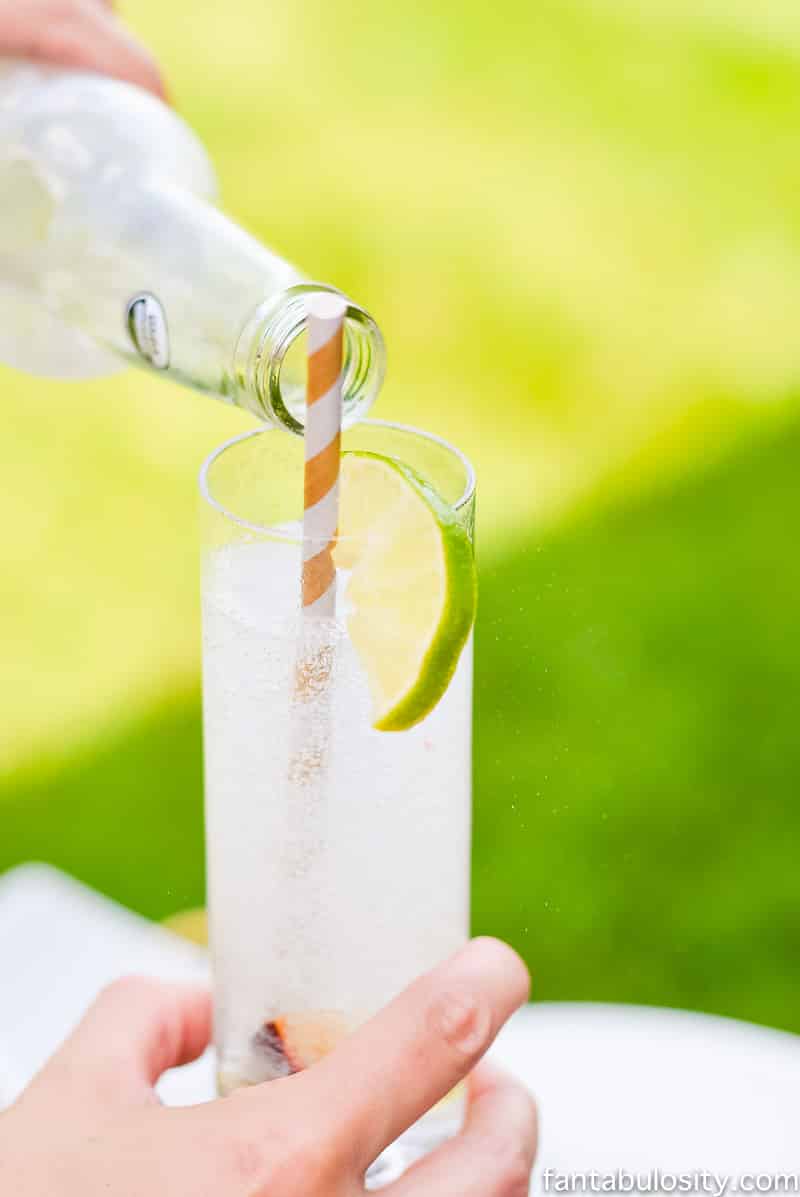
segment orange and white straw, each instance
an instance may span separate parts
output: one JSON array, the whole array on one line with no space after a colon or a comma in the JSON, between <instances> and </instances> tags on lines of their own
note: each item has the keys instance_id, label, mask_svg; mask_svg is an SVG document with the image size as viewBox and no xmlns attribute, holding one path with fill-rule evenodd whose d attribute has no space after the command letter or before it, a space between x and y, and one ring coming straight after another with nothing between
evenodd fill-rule
<instances>
[{"instance_id":1,"label":"orange and white straw","mask_svg":"<svg viewBox=\"0 0 800 1197\"><path fill-rule=\"evenodd\" d=\"M307 322L308 344L305 449L302 592L303 608L308 615L329 616L334 615L336 598L335 571L332 555L338 529L340 451L342 408L342 376L344 319L347 307L345 300L336 294L321 293L312 297L308 303Z\"/></svg>"}]
</instances>

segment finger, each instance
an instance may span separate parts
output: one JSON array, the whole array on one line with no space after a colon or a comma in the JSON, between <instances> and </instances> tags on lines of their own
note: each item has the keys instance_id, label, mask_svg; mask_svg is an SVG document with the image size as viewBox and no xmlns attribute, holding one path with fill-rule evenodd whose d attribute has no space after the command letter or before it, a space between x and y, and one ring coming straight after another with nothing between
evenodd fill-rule
<instances>
[{"instance_id":1,"label":"finger","mask_svg":"<svg viewBox=\"0 0 800 1197\"><path fill-rule=\"evenodd\" d=\"M434 1193L439 1197L521 1197L528 1193L537 1146L537 1119L535 1103L526 1089L515 1080L488 1063L481 1063L471 1079L469 1108L465 1125L460 1134L417 1163L396 1182L385 1190L387 1197L420 1197Z\"/></svg>"},{"instance_id":2,"label":"finger","mask_svg":"<svg viewBox=\"0 0 800 1197\"><path fill-rule=\"evenodd\" d=\"M1 21L0 52L30 60L101 73L141 86L165 100L166 92L161 74L151 54L134 38L106 4L93 0L31 0L24 6L6 1L0 4Z\"/></svg>"},{"instance_id":3,"label":"finger","mask_svg":"<svg viewBox=\"0 0 800 1197\"><path fill-rule=\"evenodd\" d=\"M115 982L103 990L82 1021L53 1058L45 1071L51 1082L66 1081L73 1093L80 1086L88 1099L116 1105L152 1100L152 1086L164 1071L197 1058L208 1044L211 1028L211 1004L208 992L196 987L164 983L142 977L128 977Z\"/></svg>"},{"instance_id":4,"label":"finger","mask_svg":"<svg viewBox=\"0 0 800 1197\"><path fill-rule=\"evenodd\" d=\"M342 1149L352 1144L357 1170L364 1169L396 1138L467 1075L489 1047L503 1023L527 999L530 978L521 959L503 943L489 938L474 940L453 957L416 981L383 1011L345 1041L307 1076L307 1100L316 1100L334 1139L342 1140Z\"/></svg>"}]
</instances>

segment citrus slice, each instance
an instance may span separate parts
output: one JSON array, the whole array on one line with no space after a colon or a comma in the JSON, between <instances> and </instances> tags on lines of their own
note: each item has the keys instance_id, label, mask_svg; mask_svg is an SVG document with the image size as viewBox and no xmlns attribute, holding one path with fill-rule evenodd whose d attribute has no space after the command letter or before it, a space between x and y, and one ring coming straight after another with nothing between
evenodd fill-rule
<instances>
[{"instance_id":1,"label":"citrus slice","mask_svg":"<svg viewBox=\"0 0 800 1197\"><path fill-rule=\"evenodd\" d=\"M265 1023L255 1037L254 1046L269 1060L276 1075L290 1075L310 1067L332 1051L347 1033L347 1027L342 1016L334 1012L316 1012L297 1015L283 1015Z\"/></svg>"},{"instance_id":2,"label":"citrus slice","mask_svg":"<svg viewBox=\"0 0 800 1197\"><path fill-rule=\"evenodd\" d=\"M420 722L432 711L446 691L474 621L476 602L476 578L472 544L456 512L412 469L398 460L363 451L343 453L341 471L339 538L333 554L338 569L352 569L347 592L349 606L348 627L351 639L368 678L373 704L373 726L381 731L402 731Z\"/></svg>"},{"instance_id":3,"label":"citrus slice","mask_svg":"<svg viewBox=\"0 0 800 1197\"><path fill-rule=\"evenodd\" d=\"M208 946L208 921L206 909L198 908L175 913L164 920L163 925L176 934L188 940L201 946Z\"/></svg>"}]
</instances>

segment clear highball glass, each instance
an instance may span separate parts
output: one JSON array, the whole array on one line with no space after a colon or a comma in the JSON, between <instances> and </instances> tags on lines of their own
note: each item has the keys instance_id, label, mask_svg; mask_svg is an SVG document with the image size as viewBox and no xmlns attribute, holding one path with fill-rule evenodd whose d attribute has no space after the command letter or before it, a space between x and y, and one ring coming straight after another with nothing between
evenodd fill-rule
<instances>
[{"instance_id":1,"label":"clear highball glass","mask_svg":"<svg viewBox=\"0 0 800 1197\"><path fill-rule=\"evenodd\" d=\"M301 608L303 440L267 428L236 438L213 453L201 471L204 736L207 867L219 1088L222 1092L280 1077L310 1065L423 973L462 946L469 934L471 800L472 638L467 641L444 696L420 723L404 732L385 732L374 729L369 685L348 630L348 570L337 565L336 611L331 618L309 619ZM397 425L368 420L345 432L342 446L397 458L412 467L453 507L471 538L474 524L475 482L472 467L459 451L432 435ZM407 1133L375 1166L369 1184L383 1182L459 1125L462 1097L457 1092ZM363 547L345 540L349 559Z\"/></svg>"}]
</instances>

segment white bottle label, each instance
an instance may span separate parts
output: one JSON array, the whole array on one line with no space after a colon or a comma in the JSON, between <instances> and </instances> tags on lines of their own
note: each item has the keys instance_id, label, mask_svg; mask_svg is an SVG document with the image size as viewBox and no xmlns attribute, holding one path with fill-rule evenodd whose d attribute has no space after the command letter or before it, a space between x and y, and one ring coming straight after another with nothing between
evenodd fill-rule
<instances>
[{"instance_id":1,"label":"white bottle label","mask_svg":"<svg viewBox=\"0 0 800 1197\"><path fill-rule=\"evenodd\" d=\"M163 370L168 368L170 360L169 336L165 312L159 300L153 294L144 292L135 296L128 304L126 318L129 334L135 348L154 368Z\"/></svg>"}]
</instances>

